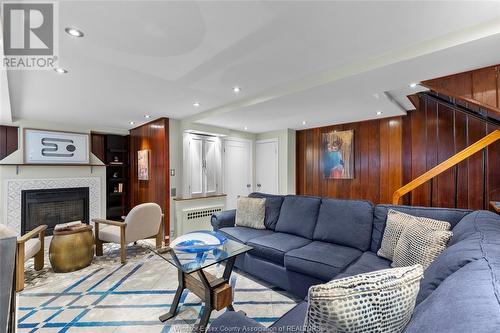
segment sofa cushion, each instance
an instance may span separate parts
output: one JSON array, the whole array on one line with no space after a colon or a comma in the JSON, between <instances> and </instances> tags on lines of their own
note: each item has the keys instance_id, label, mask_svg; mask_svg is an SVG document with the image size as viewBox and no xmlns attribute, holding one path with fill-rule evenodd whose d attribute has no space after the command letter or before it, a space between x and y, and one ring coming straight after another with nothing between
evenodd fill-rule
<instances>
[{"instance_id":1,"label":"sofa cushion","mask_svg":"<svg viewBox=\"0 0 500 333\"><path fill-rule=\"evenodd\" d=\"M472 332L478 333L497 332L500 326L500 304L499 299L500 289L498 277L500 273L500 264L494 257L486 257L470 263L460 269L443 281L439 287L415 308L412 319L406 329L405 333L441 333Z\"/></svg>"},{"instance_id":2,"label":"sofa cushion","mask_svg":"<svg viewBox=\"0 0 500 333\"><path fill-rule=\"evenodd\" d=\"M286 252L305 246L311 242L309 239L285 233L274 232L268 235L252 239L246 243L254 249L249 252L253 255L284 266L284 257Z\"/></svg>"},{"instance_id":3,"label":"sofa cushion","mask_svg":"<svg viewBox=\"0 0 500 333\"><path fill-rule=\"evenodd\" d=\"M210 326L206 332L209 333L234 332L252 332L267 333L271 333L274 331L269 330L264 326L258 322L241 312L230 311L226 311L219 316L215 319L213 321ZM179 329L178 332L183 332L188 330Z\"/></svg>"},{"instance_id":4,"label":"sofa cushion","mask_svg":"<svg viewBox=\"0 0 500 333\"><path fill-rule=\"evenodd\" d=\"M257 229L267 229L264 223L265 217L265 203L266 199L262 198L250 198L241 196L237 200L237 207L235 221L235 225L238 226L247 227Z\"/></svg>"},{"instance_id":5,"label":"sofa cushion","mask_svg":"<svg viewBox=\"0 0 500 333\"><path fill-rule=\"evenodd\" d=\"M312 239L321 241L334 243L356 248L362 251L366 251L370 247L373 219L373 206L369 201L351 200L322 199L317 222Z\"/></svg>"},{"instance_id":6,"label":"sofa cushion","mask_svg":"<svg viewBox=\"0 0 500 333\"><path fill-rule=\"evenodd\" d=\"M270 326L271 332L298 332L296 333L304 332L304 323L305 317L307 313L307 308L308 304L305 301L298 304Z\"/></svg>"},{"instance_id":7,"label":"sofa cushion","mask_svg":"<svg viewBox=\"0 0 500 333\"><path fill-rule=\"evenodd\" d=\"M480 259L484 257L483 250L491 246L496 246L497 252L500 247L500 216L488 211L476 211L466 216L457 224L453 230L453 235L448 247L429 267L425 272L424 278L421 283L421 288L416 302L419 303L426 299L443 281L455 272L469 263Z\"/></svg>"},{"instance_id":8,"label":"sofa cushion","mask_svg":"<svg viewBox=\"0 0 500 333\"><path fill-rule=\"evenodd\" d=\"M401 234L394 251L392 267L400 267L411 266L417 264L421 264L425 269L446 249L448 242L452 235L452 231L442 230L435 230L428 226L421 224L414 224L406 227Z\"/></svg>"},{"instance_id":9,"label":"sofa cushion","mask_svg":"<svg viewBox=\"0 0 500 333\"><path fill-rule=\"evenodd\" d=\"M394 209L404 213L416 216L429 218L449 222L452 228L465 216L471 212L470 210L446 208L424 207L417 207L398 205L376 205L374 212L374 218L372 235L371 250L373 252L377 252L380 247L385 228L388 210L390 209Z\"/></svg>"},{"instance_id":10,"label":"sofa cushion","mask_svg":"<svg viewBox=\"0 0 500 333\"><path fill-rule=\"evenodd\" d=\"M267 228L273 230L275 229L279 216L281 208L284 198L284 196L278 195L266 194L257 192L253 192L247 197L254 198L266 198L265 209L265 218L264 223Z\"/></svg>"},{"instance_id":11,"label":"sofa cushion","mask_svg":"<svg viewBox=\"0 0 500 333\"><path fill-rule=\"evenodd\" d=\"M312 239L313 233L316 223L321 199L317 197L297 196L290 195L285 197L281 209L278 221L275 230L279 232L284 232L307 238Z\"/></svg>"},{"instance_id":12,"label":"sofa cushion","mask_svg":"<svg viewBox=\"0 0 500 333\"><path fill-rule=\"evenodd\" d=\"M500 234L500 215L491 212L482 210L484 211L476 211L464 217L453 229L453 236L450 242L450 246L468 238L480 232L486 238L494 240L500 240L499 236Z\"/></svg>"},{"instance_id":13,"label":"sofa cushion","mask_svg":"<svg viewBox=\"0 0 500 333\"><path fill-rule=\"evenodd\" d=\"M341 273L334 278L336 279L346 277L378 270L386 269L391 268L391 261L381 257L377 256L377 254L369 251L362 254L355 262L351 264Z\"/></svg>"},{"instance_id":14,"label":"sofa cushion","mask_svg":"<svg viewBox=\"0 0 500 333\"><path fill-rule=\"evenodd\" d=\"M425 271L424 278L421 282L421 286L417 300L417 304L421 302L429 296L444 280L462 267L473 261L483 258L480 244L481 240L478 233L478 237L474 238L472 237L448 247Z\"/></svg>"},{"instance_id":15,"label":"sofa cushion","mask_svg":"<svg viewBox=\"0 0 500 333\"><path fill-rule=\"evenodd\" d=\"M377 253L380 256L390 260L394 260L394 256L395 250L404 231L411 226L415 226L422 225L426 226L432 230L450 230L450 223L433 219L418 217L398 211L399 210L390 209L387 214L386 224L380 248Z\"/></svg>"},{"instance_id":16,"label":"sofa cushion","mask_svg":"<svg viewBox=\"0 0 500 333\"><path fill-rule=\"evenodd\" d=\"M223 233L229 238L246 244L250 240L254 238L265 236L274 233L270 230L264 229L256 229L245 227L235 226L237 227L230 227L219 229L219 232Z\"/></svg>"},{"instance_id":17,"label":"sofa cushion","mask_svg":"<svg viewBox=\"0 0 500 333\"><path fill-rule=\"evenodd\" d=\"M411 318L419 288L419 283L423 274L423 269L421 265L388 269L353 276L331 281L327 283L313 286L309 289L308 300L308 308L305 323L307 333L344 332L402 333Z\"/></svg>"},{"instance_id":18,"label":"sofa cushion","mask_svg":"<svg viewBox=\"0 0 500 333\"><path fill-rule=\"evenodd\" d=\"M318 278L324 281L328 281L335 277L340 272L352 262L356 260L362 253L360 250L353 248L340 245L316 241L313 242L303 247L287 252L285 256L285 267L289 270L301 273Z\"/></svg>"}]
</instances>

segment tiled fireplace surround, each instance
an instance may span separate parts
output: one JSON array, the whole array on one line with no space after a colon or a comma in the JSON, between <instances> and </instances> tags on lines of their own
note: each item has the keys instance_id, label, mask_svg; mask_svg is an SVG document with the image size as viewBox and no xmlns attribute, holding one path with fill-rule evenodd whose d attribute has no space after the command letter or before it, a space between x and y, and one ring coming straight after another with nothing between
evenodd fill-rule
<instances>
[{"instance_id":1,"label":"tiled fireplace surround","mask_svg":"<svg viewBox=\"0 0 500 333\"><path fill-rule=\"evenodd\" d=\"M47 189L64 188L85 187L89 187L89 218L91 219L99 217L101 210L101 177L82 177L78 178L55 178L33 179L5 179L4 193L6 212L4 211L3 222L20 234L21 230L22 190Z\"/></svg>"}]
</instances>

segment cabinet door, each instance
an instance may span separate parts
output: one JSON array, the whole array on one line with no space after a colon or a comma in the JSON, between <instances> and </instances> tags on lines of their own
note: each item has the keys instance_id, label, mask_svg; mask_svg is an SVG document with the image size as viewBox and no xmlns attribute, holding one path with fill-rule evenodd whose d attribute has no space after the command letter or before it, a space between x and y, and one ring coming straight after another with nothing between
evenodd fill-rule
<instances>
[{"instance_id":1,"label":"cabinet door","mask_svg":"<svg viewBox=\"0 0 500 333\"><path fill-rule=\"evenodd\" d=\"M218 138L207 138L204 142L204 164L205 194L214 194L218 192L220 168L220 146Z\"/></svg>"},{"instance_id":2,"label":"cabinet door","mask_svg":"<svg viewBox=\"0 0 500 333\"><path fill-rule=\"evenodd\" d=\"M192 137L189 142L189 195L199 195L203 194L203 140L196 137Z\"/></svg>"}]
</instances>

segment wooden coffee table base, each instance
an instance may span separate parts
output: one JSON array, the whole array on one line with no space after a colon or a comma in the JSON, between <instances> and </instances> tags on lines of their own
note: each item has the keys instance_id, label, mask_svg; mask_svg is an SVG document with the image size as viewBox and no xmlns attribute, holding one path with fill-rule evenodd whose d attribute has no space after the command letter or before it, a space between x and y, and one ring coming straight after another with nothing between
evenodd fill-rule
<instances>
[{"instance_id":1,"label":"wooden coffee table base","mask_svg":"<svg viewBox=\"0 0 500 333\"><path fill-rule=\"evenodd\" d=\"M180 298L185 288L188 289L204 301L204 309L200 321L195 327L195 332L205 332L212 310L221 310L225 308L230 311L234 311L232 303L232 288L229 284L229 280L234 264L236 257L230 257L225 264L225 269L222 277L218 278L207 272L201 270L188 274L178 268L178 278L179 284L169 312L158 318L163 322L176 316Z\"/></svg>"}]
</instances>

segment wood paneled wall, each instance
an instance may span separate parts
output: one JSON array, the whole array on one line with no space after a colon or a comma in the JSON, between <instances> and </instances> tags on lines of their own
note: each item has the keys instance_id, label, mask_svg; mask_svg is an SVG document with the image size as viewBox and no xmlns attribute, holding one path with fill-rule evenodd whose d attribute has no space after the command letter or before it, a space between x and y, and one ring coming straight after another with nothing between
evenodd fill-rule
<instances>
[{"instance_id":1,"label":"wood paneled wall","mask_svg":"<svg viewBox=\"0 0 500 333\"><path fill-rule=\"evenodd\" d=\"M106 136L105 134L95 133L91 133L91 149L92 153L104 163L106 163L106 151L105 144Z\"/></svg>"},{"instance_id":2,"label":"wood paneled wall","mask_svg":"<svg viewBox=\"0 0 500 333\"><path fill-rule=\"evenodd\" d=\"M8 126L4 126L0 125L0 161L6 157L17 150L18 150L18 127Z\"/></svg>"},{"instance_id":3,"label":"wood paneled wall","mask_svg":"<svg viewBox=\"0 0 500 333\"><path fill-rule=\"evenodd\" d=\"M169 216L170 218L170 193L169 160L169 120L166 118L161 118L130 130L130 169L131 173L130 177L131 183L130 199L131 203L130 207L147 202L156 202L161 206L164 214L164 228L166 237L168 237L170 229ZM137 167L137 152L144 149L149 150L149 181L138 180Z\"/></svg>"},{"instance_id":4,"label":"wood paneled wall","mask_svg":"<svg viewBox=\"0 0 500 333\"><path fill-rule=\"evenodd\" d=\"M472 113L468 114L445 102L426 94L419 94L418 110L409 112L405 120L407 129L404 134L403 158L410 160L405 183L413 179L500 127L491 122L485 121ZM413 205L478 209L488 209L490 200L500 200L500 168L498 164L500 160L500 142L496 142L483 151L476 154L411 192L406 199Z\"/></svg>"},{"instance_id":5,"label":"wood paneled wall","mask_svg":"<svg viewBox=\"0 0 500 333\"><path fill-rule=\"evenodd\" d=\"M395 190L499 127L474 115L465 113L450 104L440 101L429 95L420 94L417 105L418 109L410 112L406 116L303 130L297 132L297 194L312 195L349 199L366 199L376 203L391 203L392 195ZM489 200L500 201L500 141L481 152L475 155L427 183L403 198L402 203L423 206L450 207L477 209L488 209ZM324 179L321 170L322 160L322 133L334 130L355 129L355 178L351 180Z\"/></svg>"},{"instance_id":6,"label":"wood paneled wall","mask_svg":"<svg viewBox=\"0 0 500 333\"><path fill-rule=\"evenodd\" d=\"M425 81L421 84L438 93L458 99L465 106L475 111L483 110L487 115L495 119L500 120L500 65L496 65L470 71Z\"/></svg>"},{"instance_id":7,"label":"wood paneled wall","mask_svg":"<svg viewBox=\"0 0 500 333\"><path fill-rule=\"evenodd\" d=\"M402 135L404 123L402 117L389 118L360 122L297 131L296 148L297 194L350 199L366 199L376 203L390 202L393 192L403 185ZM322 171L322 134L334 130L347 130L354 129L354 170L355 178L342 180L332 179L324 179Z\"/></svg>"}]
</instances>

